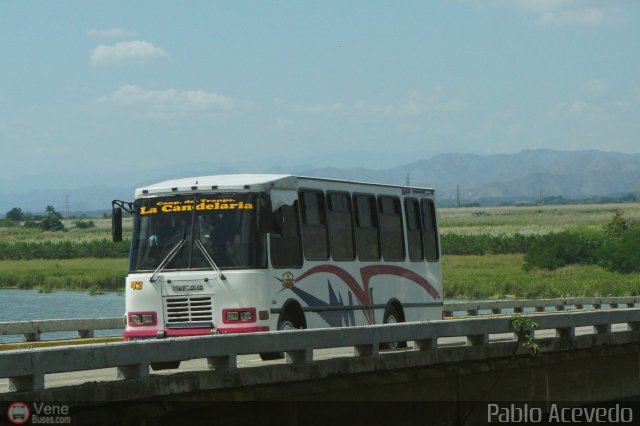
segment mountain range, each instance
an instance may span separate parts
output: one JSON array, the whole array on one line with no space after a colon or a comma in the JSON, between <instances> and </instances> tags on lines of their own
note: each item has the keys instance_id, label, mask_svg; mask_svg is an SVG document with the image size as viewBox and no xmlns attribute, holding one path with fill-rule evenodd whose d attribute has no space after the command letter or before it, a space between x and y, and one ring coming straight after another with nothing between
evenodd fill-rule
<instances>
[{"instance_id":1,"label":"mountain range","mask_svg":"<svg viewBox=\"0 0 640 426\"><path fill-rule=\"evenodd\" d=\"M640 154L630 154L593 150L583 151L525 150L515 154L484 155L468 154L442 154L387 169L356 167L315 167L311 164L284 167L274 162L261 168L232 167L211 168L204 164L195 164L172 167L170 174L166 168L135 173L101 176L77 176L58 174L55 178L44 176L20 178L22 182L47 182L47 189L37 189L22 186L23 190L0 191L0 214L19 206L23 211L42 212L48 204L61 211L84 212L109 210L111 199L130 200L136 187L172 178L231 173L281 173L403 185L434 187L439 204L451 204L458 201L465 204L471 203L494 204L502 202L531 202L543 197L559 197L577 200L598 197L612 197L628 194L640 195ZM2 188L17 188L14 182L0 182Z\"/></svg>"}]
</instances>

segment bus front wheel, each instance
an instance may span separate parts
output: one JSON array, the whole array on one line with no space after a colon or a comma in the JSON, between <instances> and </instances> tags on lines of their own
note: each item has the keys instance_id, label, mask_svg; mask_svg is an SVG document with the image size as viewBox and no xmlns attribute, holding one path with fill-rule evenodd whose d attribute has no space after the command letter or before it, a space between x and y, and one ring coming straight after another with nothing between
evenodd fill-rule
<instances>
[{"instance_id":1,"label":"bus front wheel","mask_svg":"<svg viewBox=\"0 0 640 426\"><path fill-rule=\"evenodd\" d=\"M295 319L290 315L289 311L284 311L280 316L278 323L278 331L283 330L292 330L304 327L300 326L298 328ZM271 352L269 353L260 353L260 356L263 361L271 360L275 360L284 358L284 353L280 352Z\"/></svg>"}]
</instances>

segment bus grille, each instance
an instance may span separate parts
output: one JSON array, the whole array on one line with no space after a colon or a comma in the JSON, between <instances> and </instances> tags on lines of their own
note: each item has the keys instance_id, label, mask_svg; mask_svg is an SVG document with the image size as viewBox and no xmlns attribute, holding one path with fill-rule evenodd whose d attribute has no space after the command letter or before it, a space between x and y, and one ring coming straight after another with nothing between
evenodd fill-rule
<instances>
[{"instance_id":1,"label":"bus grille","mask_svg":"<svg viewBox=\"0 0 640 426\"><path fill-rule=\"evenodd\" d=\"M168 324L177 323L201 323L206 322L211 323L213 319L212 310L212 297L201 297L173 297L165 299L166 320Z\"/></svg>"}]
</instances>

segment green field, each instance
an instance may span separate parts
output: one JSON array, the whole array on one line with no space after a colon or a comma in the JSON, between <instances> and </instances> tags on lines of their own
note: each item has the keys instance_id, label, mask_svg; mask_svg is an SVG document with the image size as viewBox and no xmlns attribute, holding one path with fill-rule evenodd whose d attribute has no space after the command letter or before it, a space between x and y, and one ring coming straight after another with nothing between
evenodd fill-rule
<instances>
[{"instance_id":1,"label":"green field","mask_svg":"<svg viewBox=\"0 0 640 426\"><path fill-rule=\"evenodd\" d=\"M552 271L538 270L524 271L523 254L486 254L481 256L475 255L443 255L443 268L445 295L446 299L523 298L541 298L567 296L619 296L640 294L640 273L625 274L607 271L596 265L572 265ZM540 235L564 230L585 229L600 229L609 222L616 212L621 212L624 217L640 221L640 206L636 204L524 207L451 208L439 210L439 223L442 234L461 235ZM39 288L45 291L60 289L95 289L119 291L123 290L127 267L127 258L109 259L82 258L58 260L0 260L0 287L25 288ZM64 232L47 232L19 227L0 229L0 243L80 242L110 239L110 219L93 219L96 228L78 229L73 227L73 220L64 222L68 230ZM130 232L130 220L125 225L125 236Z\"/></svg>"},{"instance_id":2,"label":"green field","mask_svg":"<svg viewBox=\"0 0 640 426\"><path fill-rule=\"evenodd\" d=\"M42 242L49 241L53 242L64 241L68 241L77 242L106 239L111 240L111 219L92 218L90 219L81 219L94 221L95 227L93 228L80 229L74 226L75 219L71 219L62 221L66 228L64 232L44 231L35 228L13 227L0 227L0 242ZM131 220L125 219L123 225L123 233L126 237L131 231Z\"/></svg>"},{"instance_id":3,"label":"green field","mask_svg":"<svg viewBox=\"0 0 640 426\"><path fill-rule=\"evenodd\" d=\"M443 256L443 275L445 298L465 299L467 300L493 298L547 298L589 296L624 296L640 294L640 273L626 274L607 271L595 265L572 265L552 271L536 270L525 272L523 268L523 255L513 254L509 255L461 256Z\"/></svg>"},{"instance_id":4,"label":"green field","mask_svg":"<svg viewBox=\"0 0 640 426\"><path fill-rule=\"evenodd\" d=\"M80 259L48 260L10 260L0 261L0 288L19 288L23 289L38 288L42 291L52 291L57 289L78 290L100 289L99 290L124 291L124 282L127 272L127 259L104 259L82 258Z\"/></svg>"},{"instance_id":5,"label":"green field","mask_svg":"<svg viewBox=\"0 0 640 426\"><path fill-rule=\"evenodd\" d=\"M581 227L594 229L601 227L610 220L616 212L621 212L626 218L640 220L640 204L623 204L579 205L529 207L493 207L447 208L439 209L439 224L442 233L471 234L478 234L482 233L511 235L518 233L526 235L531 234L543 234Z\"/></svg>"}]
</instances>

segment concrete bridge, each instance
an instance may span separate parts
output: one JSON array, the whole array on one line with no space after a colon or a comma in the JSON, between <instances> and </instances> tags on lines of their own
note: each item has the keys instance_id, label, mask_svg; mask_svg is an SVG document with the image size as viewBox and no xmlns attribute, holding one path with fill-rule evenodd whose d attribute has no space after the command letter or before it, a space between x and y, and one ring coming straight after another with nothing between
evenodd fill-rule
<instances>
[{"instance_id":1,"label":"concrete bridge","mask_svg":"<svg viewBox=\"0 0 640 426\"><path fill-rule=\"evenodd\" d=\"M280 424L322 424L333 411L349 416L346 401L360 401L373 420L385 419L410 424L476 424L487 423L487 404L538 404L547 410L552 402L588 403L640 397L640 309L618 307L635 305L635 301L609 300L607 310L583 309L589 304L574 302L570 306L583 308L559 313L555 306L569 306L553 300L553 311L526 314L533 322L514 321L512 316L485 316L426 322L332 329L283 331L248 335L226 335L1 351L0 356L0 401L45 401L69 404L76 418L108 421L117 402L126 402L126 413L133 422L141 417L152 423L184 417L185 402L192 404L189 412L197 418L211 414L211 402L218 408L218 418L236 422L245 420L249 414L278 420ZM150 364L185 360L183 369L150 372ZM261 363L255 354L280 351L287 355L286 361ZM379 352L380 343L407 340L407 350ZM258 404L246 410L226 406L229 401L269 401L276 404ZM75 375L82 377L72 382L56 382L56 377ZM475 303L476 310L493 312L496 308ZM329 407L309 401L343 401ZM526 342L540 348L536 356ZM468 306L458 306L451 309L467 311ZM374 405L365 401L384 401ZM399 406L389 401L403 401Z\"/></svg>"}]
</instances>

